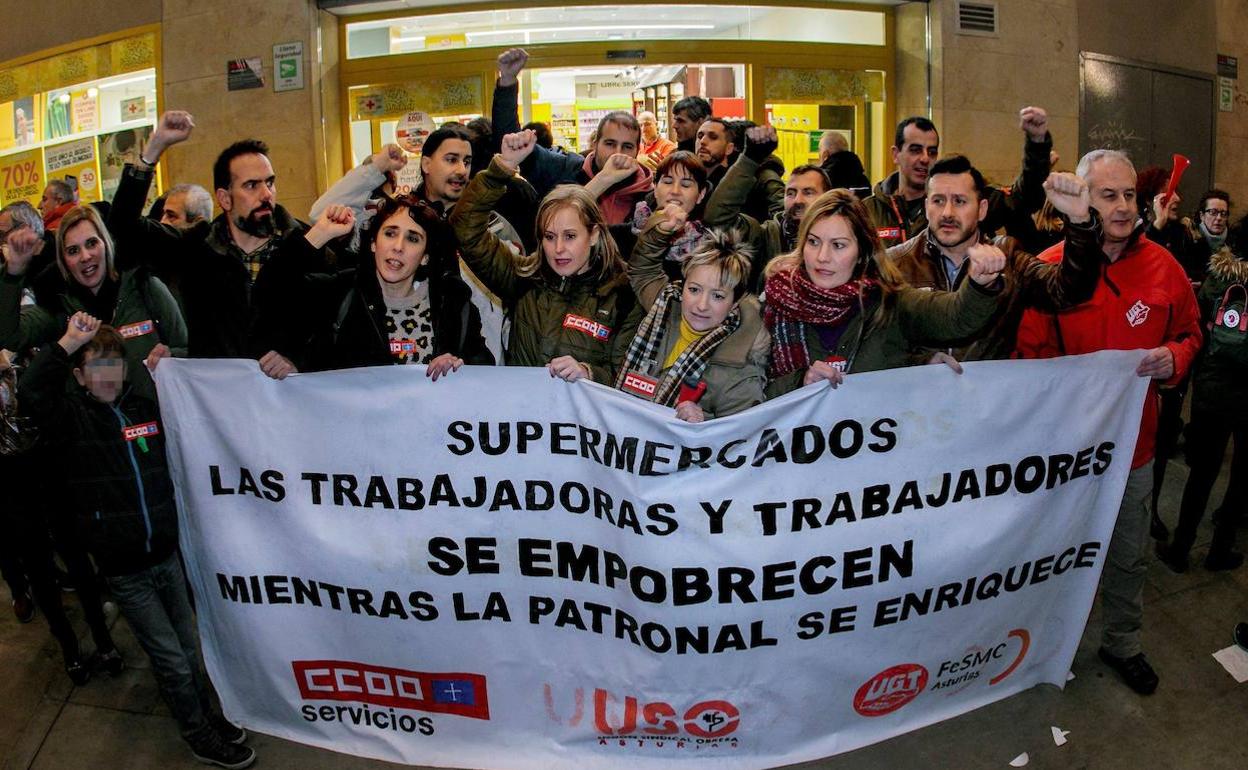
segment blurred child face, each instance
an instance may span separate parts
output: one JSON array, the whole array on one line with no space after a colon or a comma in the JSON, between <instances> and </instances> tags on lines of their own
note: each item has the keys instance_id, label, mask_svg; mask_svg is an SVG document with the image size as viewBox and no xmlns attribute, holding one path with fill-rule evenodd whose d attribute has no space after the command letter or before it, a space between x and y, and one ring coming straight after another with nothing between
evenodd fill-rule
<instances>
[{"instance_id":1,"label":"blurred child face","mask_svg":"<svg viewBox=\"0 0 1248 770\"><path fill-rule=\"evenodd\" d=\"M125 376L125 359L111 354L100 356L94 352L87 352L82 367L74 369L73 373L78 383L83 387L97 400L110 405L115 402L123 389Z\"/></svg>"},{"instance_id":2,"label":"blurred child face","mask_svg":"<svg viewBox=\"0 0 1248 770\"><path fill-rule=\"evenodd\" d=\"M692 329L698 332L704 332L715 328L722 323L737 304L732 289L721 285L721 271L712 265L700 265L688 271L684 279L681 303L682 316Z\"/></svg>"}]
</instances>

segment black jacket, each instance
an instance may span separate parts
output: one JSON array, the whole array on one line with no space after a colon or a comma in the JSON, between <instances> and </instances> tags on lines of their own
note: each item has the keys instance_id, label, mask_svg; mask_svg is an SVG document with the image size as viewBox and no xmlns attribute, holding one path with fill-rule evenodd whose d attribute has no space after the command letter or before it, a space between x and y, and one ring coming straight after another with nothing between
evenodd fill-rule
<instances>
[{"instance_id":1,"label":"black jacket","mask_svg":"<svg viewBox=\"0 0 1248 770\"><path fill-rule=\"evenodd\" d=\"M258 277L254 291L257 323L252 335L253 352L273 349L290 351L289 357L302 372L400 363L391 352L385 328L386 309L375 270L367 259L360 260L359 267L333 272L317 271L326 257L298 232L283 239ZM457 273L458 261L428 278L434 333L434 356L449 352L470 364L493 365L495 361L483 339L479 312L473 303L469 287Z\"/></svg>"},{"instance_id":2,"label":"black jacket","mask_svg":"<svg viewBox=\"0 0 1248 770\"><path fill-rule=\"evenodd\" d=\"M143 209L152 174L127 164L115 195L108 226L117 241L118 270L130 266L136 261L149 266L158 277L173 276L181 288L189 339L189 356L193 358L240 358L248 355L248 333L253 324L251 276L246 266L236 253L224 213L210 222L201 222L184 232L143 217ZM274 218L278 236L307 227L275 204ZM277 350L288 357L288 351Z\"/></svg>"},{"instance_id":3,"label":"black jacket","mask_svg":"<svg viewBox=\"0 0 1248 770\"><path fill-rule=\"evenodd\" d=\"M43 443L59 461L62 477L72 497L79 532L103 575L113 576L132 574L165 561L177 547L177 518L172 486L165 455L165 436L156 403L128 391L113 405L101 403L79 388L67 396L64 386L72 367L69 357L58 343L42 347L21 380L21 411L39 424ZM151 424L158 431L139 439L126 440L125 428Z\"/></svg>"}]
</instances>

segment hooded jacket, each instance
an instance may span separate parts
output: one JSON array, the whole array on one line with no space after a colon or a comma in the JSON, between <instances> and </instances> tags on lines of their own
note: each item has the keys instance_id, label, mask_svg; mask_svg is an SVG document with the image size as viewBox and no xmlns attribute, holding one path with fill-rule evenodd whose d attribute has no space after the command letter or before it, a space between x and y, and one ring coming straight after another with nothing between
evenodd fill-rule
<instances>
[{"instance_id":1,"label":"hooded jacket","mask_svg":"<svg viewBox=\"0 0 1248 770\"><path fill-rule=\"evenodd\" d=\"M70 358L59 344L46 345L34 359L21 381L22 410L40 426L43 441L60 462L61 477L71 493L79 529L101 572L108 577L132 574L165 561L177 548L177 516L165 452L164 425L154 402L128 390L113 404L100 403L80 387L67 396L64 385L72 369Z\"/></svg>"},{"instance_id":2,"label":"hooded jacket","mask_svg":"<svg viewBox=\"0 0 1248 770\"><path fill-rule=\"evenodd\" d=\"M1090 249L1101 261L1100 277L1090 301L1054 314L1033 308L1026 310L1018 330L1017 353L1020 358L1043 358L1108 350L1151 349L1165 345L1173 353L1174 375L1162 384L1172 386L1183 380L1203 341L1195 297L1183 269L1170 253L1143 235L1143 226L1139 226L1116 261L1110 263L1101 250L1100 216L1092 211L1097 234L1095 239L1063 241L1040 255L1042 262L1057 262L1064 258L1066 249ZM1159 402L1157 381L1151 382L1145 403L1132 468L1139 468L1154 459ZM1083 260L1087 256L1071 254Z\"/></svg>"},{"instance_id":3,"label":"hooded jacket","mask_svg":"<svg viewBox=\"0 0 1248 770\"><path fill-rule=\"evenodd\" d=\"M633 176L614 185L597 199L598 204L608 225L618 225L630 222L637 202L643 200L653 187L651 170L639 164ZM594 168L595 153L591 152L584 158L575 182L583 186L596 176Z\"/></svg>"},{"instance_id":4,"label":"hooded jacket","mask_svg":"<svg viewBox=\"0 0 1248 770\"><path fill-rule=\"evenodd\" d=\"M746 294L738 305L741 321L739 327L713 350L702 376L706 391L698 402L707 419L735 414L763 402L771 342L770 334L763 323L760 303L754 295ZM664 270L664 259L671 237L656 226L664 219L661 212L650 217L635 246L629 264L629 277L642 307L648 311L668 283L668 278ZM681 303L676 299L668 308L662 347L658 350L660 361L665 360L678 337L681 318ZM650 376L659 376L666 370L650 372Z\"/></svg>"},{"instance_id":5,"label":"hooded jacket","mask_svg":"<svg viewBox=\"0 0 1248 770\"><path fill-rule=\"evenodd\" d=\"M641 309L624 273L601 282L592 270L582 275L559 277L542 261L536 273L527 277L517 274L513 252L486 227L493 203L504 194L509 173L494 159L489 167L474 178L450 214L450 221L460 246L460 255L479 279L513 309L507 365L544 366L554 358L567 354L590 367L592 380L611 386L641 317Z\"/></svg>"}]
</instances>

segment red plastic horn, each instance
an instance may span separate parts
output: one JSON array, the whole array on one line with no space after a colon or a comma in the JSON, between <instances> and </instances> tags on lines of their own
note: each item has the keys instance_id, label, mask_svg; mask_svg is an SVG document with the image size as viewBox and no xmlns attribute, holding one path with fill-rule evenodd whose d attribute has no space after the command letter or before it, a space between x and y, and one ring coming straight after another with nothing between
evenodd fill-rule
<instances>
[{"instance_id":1,"label":"red plastic horn","mask_svg":"<svg viewBox=\"0 0 1248 770\"><path fill-rule=\"evenodd\" d=\"M1188 168L1191 162L1188 158L1180 154L1174 154L1172 169L1164 194L1162 201L1163 205L1167 203L1176 190L1186 169Z\"/></svg>"}]
</instances>

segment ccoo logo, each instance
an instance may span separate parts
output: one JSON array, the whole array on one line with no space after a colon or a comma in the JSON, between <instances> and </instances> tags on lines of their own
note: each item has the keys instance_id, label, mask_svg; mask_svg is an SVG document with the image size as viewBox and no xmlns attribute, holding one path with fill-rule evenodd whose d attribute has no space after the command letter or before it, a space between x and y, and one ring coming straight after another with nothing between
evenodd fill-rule
<instances>
[{"instance_id":1,"label":"ccoo logo","mask_svg":"<svg viewBox=\"0 0 1248 770\"><path fill-rule=\"evenodd\" d=\"M883 716L901 708L916 698L926 686L929 674L926 668L916 663L908 663L894 666L882 671L863 684L856 692L853 703L855 709L861 716L872 717Z\"/></svg>"}]
</instances>

